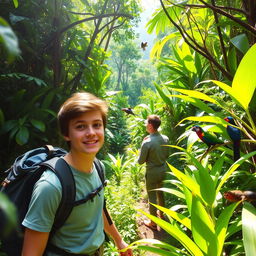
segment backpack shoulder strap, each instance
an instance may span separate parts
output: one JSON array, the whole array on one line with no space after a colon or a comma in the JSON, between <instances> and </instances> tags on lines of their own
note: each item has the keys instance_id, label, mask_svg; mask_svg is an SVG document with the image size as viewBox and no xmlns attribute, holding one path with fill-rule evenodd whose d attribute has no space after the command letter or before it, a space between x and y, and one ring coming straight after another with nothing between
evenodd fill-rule
<instances>
[{"instance_id":1,"label":"backpack shoulder strap","mask_svg":"<svg viewBox=\"0 0 256 256\"><path fill-rule=\"evenodd\" d=\"M99 176L102 182L102 185L105 186L107 185L107 179L106 181L104 173L103 168L100 162L96 157L94 161L94 162ZM113 223L113 222L108 212L106 205L106 200L104 197L104 204L103 209L109 224L110 225L114 224ZM105 232L105 237L106 241L110 241L106 233Z\"/></svg>"},{"instance_id":2,"label":"backpack shoulder strap","mask_svg":"<svg viewBox=\"0 0 256 256\"><path fill-rule=\"evenodd\" d=\"M55 157L51 159L41 164L41 165L46 166L46 167L51 169L56 175L60 181L62 188L62 198L56 213L54 223L51 232L51 236L63 225L70 214L74 206L75 199L76 193L75 181L71 170L69 166L63 158Z\"/></svg>"},{"instance_id":3,"label":"backpack shoulder strap","mask_svg":"<svg viewBox=\"0 0 256 256\"><path fill-rule=\"evenodd\" d=\"M99 159L95 158L94 163L99 176L101 180L103 186L106 186L106 181L102 165L101 164Z\"/></svg>"},{"instance_id":4,"label":"backpack shoulder strap","mask_svg":"<svg viewBox=\"0 0 256 256\"><path fill-rule=\"evenodd\" d=\"M106 181L105 176L102 165L101 164L99 159L95 158L94 163L99 176L101 180L102 184L103 187L107 185L107 179ZM110 226L111 224L112 226L113 222L107 209L106 204L106 198L104 198L104 201L103 210ZM105 231L104 232L105 236L105 240L106 242L110 242L110 239Z\"/></svg>"}]
</instances>

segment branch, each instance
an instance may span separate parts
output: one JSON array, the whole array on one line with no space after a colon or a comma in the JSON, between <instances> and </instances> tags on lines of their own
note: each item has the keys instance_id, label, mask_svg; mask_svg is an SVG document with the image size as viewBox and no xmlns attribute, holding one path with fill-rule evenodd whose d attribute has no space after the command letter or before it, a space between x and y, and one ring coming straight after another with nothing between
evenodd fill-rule
<instances>
[{"instance_id":1,"label":"branch","mask_svg":"<svg viewBox=\"0 0 256 256\"><path fill-rule=\"evenodd\" d=\"M229 70L228 62L227 57L226 49L225 48L224 42L221 31L219 24L219 21L217 13L214 11L213 10L214 18L216 23L217 31L220 41L220 43L224 59L224 62L227 70ZM215 6L215 0L211 0L213 6Z\"/></svg>"},{"instance_id":2,"label":"branch","mask_svg":"<svg viewBox=\"0 0 256 256\"><path fill-rule=\"evenodd\" d=\"M204 1L202 0L198 0L201 2L207 7L224 16L234 21L238 24L240 25L250 32L254 35L256 35L256 29L252 26L247 23L244 22L228 13L222 10L217 7L215 7L211 5L210 5Z\"/></svg>"},{"instance_id":3,"label":"branch","mask_svg":"<svg viewBox=\"0 0 256 256\"><path fill-rule=\"evenodd\" d=\"M231 81L233 79L232 75L221 66L212 56L208 51L207 49L200 46L197 42L192 39L186 31L186 30L183 31L178 25L178 24L173 21L166 9L162 1L163 0L160 0L161 5L164 11L168 18L171 22L179 31L185 42L193 49L201 55L203 56L214 64L223 74L225 76ZM194 45L186 38L188 37L194 44ZM196 48L197 47L199 48Z\"/></svg>"},{"instance_id":4,"label":"branch","mask_svg":"<svg viewBox=\"0 0 256 256\"><path fill-rule=\"evenodd\" d=\"M246 29L254 35L256 34L256 29L252 26L247 23L244 22L230 14L222 10L228 10L235 11L241 13L245 16L249 15L248 14L247 12L241 9L232 7L218 6L216 5L215 7L210 5L202 0L198 0L204 4L205 5L193 4L187 4L183 5L183 6L199 8L209 8L226 17L232 20ZM177 6L179 6L178 4L172 3L173 4Z\"/></svg>"},{"instance_id":5,"label":"branch","mask_svg":"<svg viewBox=\"0 0 256 256\"><path fill-rule=\"evenodd\" d=\"M108 14L105 14L99 15L92 17L87 18L80 20L68 25L68 26L65 27L60 30L60 33L62 33L71 28L75 26L84 22L90 21L93 20L102 19L107 17L111 17L115 16L120 17L126 17L132 19L133 19L133 16L130 15L125 13L112 13Z\"/></svg>"},{"instance_id":6,"label":"branch","mask_svg":"<svg viewBox=\"0 0 256 256\"><path fill-rule=\"evenodd\" d=\"M113 32L113 31L117 29L123 25L125 21L124 20L121 24L114 26L114 25L113 23L113 27L108 30L104 35L101 40L99 44L100 46L102 44L105 38L108 34ZM105 46L105 52L107 50Z\"/></svg>"},{"instance_id":7,"label":"branch","mask_svg":"<svg viewBox=\"0 0 256 256\"><path fill-rule=\"evenodd\" d=\"M90 13L82 13L70 11L68 11L69 13L77 15L89 15L93 16L96 14Z\"/></svg>"},{"instance_id":8,"label":"branch","mask_svg":"<svg viewBox=\"0 0 256 256\"><path fill-rule=\"evenodd\" d=\"M195 17L194 17L192 12L191 11L189 16L187 13L186 11L186 13L189 24L190 29L193 36L193 31L190 20L192 20L197 28L198 32L200 35L202 40L205 47L206 48L205 40L206 40L202 34L202 33L199 27L197 22L196 21ZM182 26L182 23L179 19L179 21ZM178 18L176 14L177 20ZM189 17L192 16L192 18ZM194 38L194 36L192 37ZM194 41L196 40L192 40Z\"/></svg>"},{"instance_id":9,"label":"branch","mask_svg":"<svg viewBox=\"0 0 256 256\"><path fill-rule=\"evenodd\" d=\"M103 30L110 24L114 21L118 19L120 17L114 17L113 19L100 28L99 31L100 32Z\"/></svg>"},{"instance_id":10,"label":"branch","mask_svg":"<svg viewBox=\"0 0 256 256\"><path fill-rule=\"evenodd\" d=\"M116 19L120 17L125 17L133 19L133 16L129 15L130 14L120 13L111 13L109 14L103 14L87 18L77 21L63 28L59 31L56 31L60 34L64 33L64 32L73 27L84 22L90 21L92 20L96 21L98 19L102 19L108 17L116 17ZM54 38L54 35L50 37L45 44L45 46L41 49L47 49L51 43Z\"/></svg>"},{"instance_id":11,"label":"branch","mask_svg":"<svg viewBox=\"0 0 256 256\"><path fill-rule=\"evenodd\" d=\"M247 14L244 10L237 8L232 7L220 6L216 6L218 5L214 6L218 8L218 9L222 9L226 10L235 11L241 13L246 16ZM184 4L188 7L203 8L208 8L208 7L204 5L194 4Z\"/></svg>"}]
</instances>

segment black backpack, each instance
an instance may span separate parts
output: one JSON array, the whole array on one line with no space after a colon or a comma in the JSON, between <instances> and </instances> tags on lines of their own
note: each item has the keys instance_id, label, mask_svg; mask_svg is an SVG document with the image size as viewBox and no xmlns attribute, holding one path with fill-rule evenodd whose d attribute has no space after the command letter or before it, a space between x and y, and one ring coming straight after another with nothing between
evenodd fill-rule
<instances>
[{"instance_id":1,"label":"black backpack","mask_svg":"<svg viewBox=\"0 0 256 256\"><path fill-rule=\"evenodd\" d=\"M17 158L11 168L6 171L8 174L1 186L1 192L5 193L15 205L17 209L18 219L18 226L16 230L6 238L2 240L1 251L5 252L8 256L14 256L21 255L24 228L21 224L25 216L28 209L34 185L38 181L42 174L47 168L53 171L59 179L62 187L62 199L56 213L54 223L50 235L50 239L54 234L64 223L70 214L74 206L79 205L93 199L106 184L103 170L98 158L94 161L98 174L102 182L101 186L87 195L84 199L75 202L76 191L74 178L69 166L61 156L64 156L67 152L63 149L46 145L45 147L37 148L29 151Z\"/></svg>"}]
</instances>

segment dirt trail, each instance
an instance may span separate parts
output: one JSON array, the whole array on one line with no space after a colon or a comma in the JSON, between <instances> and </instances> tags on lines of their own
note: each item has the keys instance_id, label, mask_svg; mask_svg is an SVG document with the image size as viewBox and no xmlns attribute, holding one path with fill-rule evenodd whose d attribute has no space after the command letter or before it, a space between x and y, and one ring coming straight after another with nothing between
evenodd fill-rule
<instances>
[{"instance_id":1,"label":"dirt trail","mask_svg":"<svg viewBox=\"0 0 256 256\"><path fill-rule=\"evenodd\" d=\"M143 222L147 217L139 214L139 216L137 216L137 222L139 234L139 237L142 239L148 238L149 239L153 238L161 241L165 241L169 239L170 237L170 235L160 228L158 226L158 230L156 231L153 230L145 226ZM136 208L139 209L141 209L146 212L149 212L147 200L142 198L138 204ZM149 252L145 252L145 256L154 256L159 255L154 253Z\"/></svg>"}]
</instances>

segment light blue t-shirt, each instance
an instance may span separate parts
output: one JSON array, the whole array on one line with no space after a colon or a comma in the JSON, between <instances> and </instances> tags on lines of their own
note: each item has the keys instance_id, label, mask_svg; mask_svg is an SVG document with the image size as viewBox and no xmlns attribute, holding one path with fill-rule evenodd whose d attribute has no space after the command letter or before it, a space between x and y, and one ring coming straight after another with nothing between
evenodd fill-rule
<instances>
[{"instance_id":1,"label":"light blue t-shirt","mask_svg":"<svg viewBox=\"0 0 256 256\"><path fill-rule=\"evenodd\" d=\"M70 215L63 226L56 232L51 241L51 243L69 252L90 254L99 248L103 242L105 237L103 230L104 229L102 213L104 198L104 192L102 189L98 196L94 197L93 201L90 200L83 204L74 207ZM24 226L30 229L42 232L50 232L54 220L55 214L61 200L62 190L60 182L57 176L52 171L46 170L36 184L35 184L29 209L22 223ZM83 173L71 167L76 184L76 200L84 199L88 194L98 188L102 183L94 166L92 173ZM52 253L47 253L47 256L56 256Z\"/></svg>"}]
</instances>

